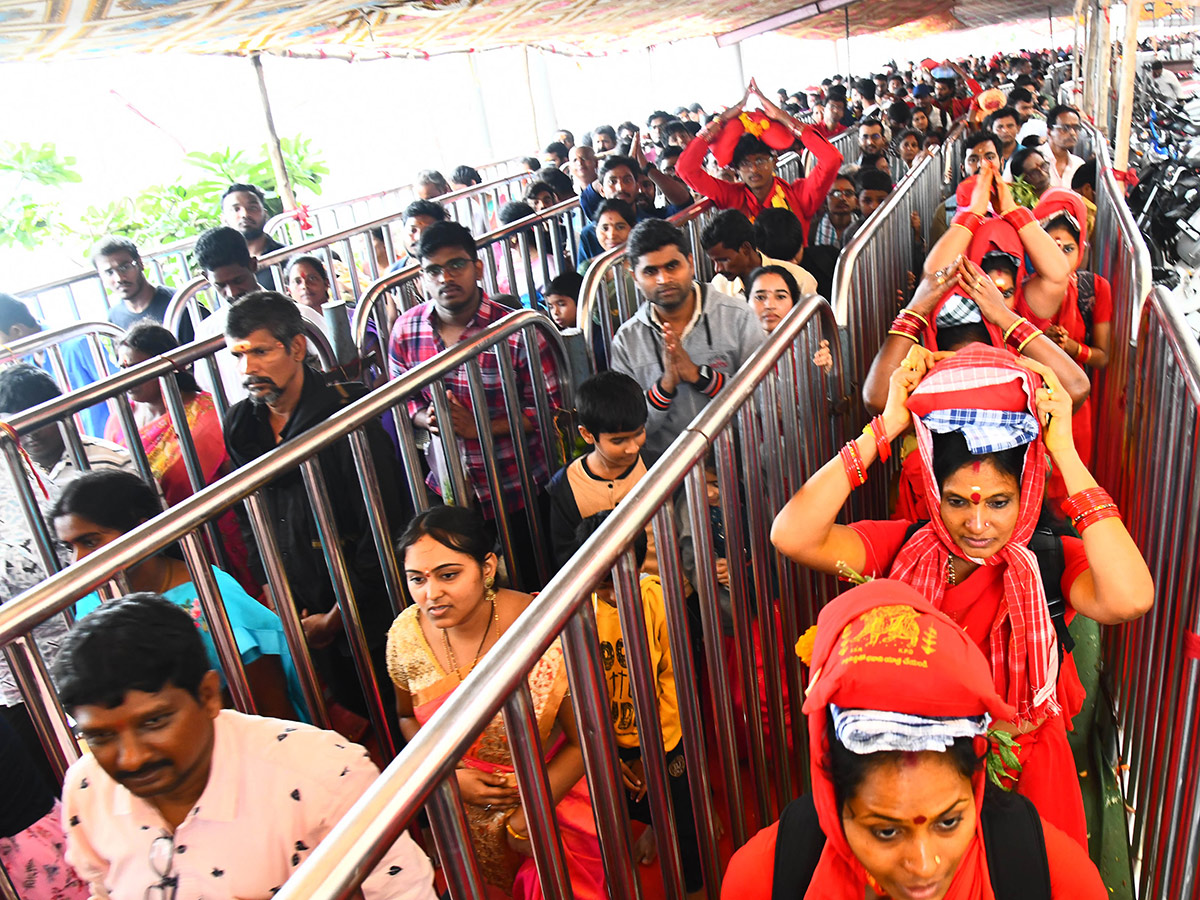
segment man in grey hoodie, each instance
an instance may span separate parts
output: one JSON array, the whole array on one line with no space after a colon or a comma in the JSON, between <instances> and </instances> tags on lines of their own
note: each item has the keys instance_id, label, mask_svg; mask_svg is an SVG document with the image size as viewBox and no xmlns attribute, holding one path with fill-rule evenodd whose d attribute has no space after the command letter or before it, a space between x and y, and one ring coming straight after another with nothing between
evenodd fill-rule
<instances>
[{"instance_id":1,"label":"man in grey hoodie","mask_svg":"<svg viewBox=\"0 0 1200 900\"><path fill-rule=\"evenodd\" d=\"M628 374L646 390L649 412L646 428L647 438L643 453L651 464L689 424L763 341L764 333L746 303L694 281L693 261L681 230L661 219L646 219L631 231L626 246L635 281L647 300L613 338L612 369Z\"/></svg>"}]
</instances>

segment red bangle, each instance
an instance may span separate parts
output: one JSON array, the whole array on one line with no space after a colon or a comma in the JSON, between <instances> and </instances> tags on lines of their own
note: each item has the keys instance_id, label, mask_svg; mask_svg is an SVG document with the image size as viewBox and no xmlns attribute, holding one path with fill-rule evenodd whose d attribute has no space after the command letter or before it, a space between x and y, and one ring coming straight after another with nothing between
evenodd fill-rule
<instances>
[{"instance_id":1,"label":"red bangle","mask_svg":"<svg viewBox=\"0 0 1200 900\"><path fill-rule=\"evenodd\" d=\"M1074 522L1081 520L1102 507L1115 506L1113 499L1107 491L1099 486L1080 491L1066 498L1062 504L1062 512Z\"/></svg>"},{"instance_id":2,"label":"red bangle","mask_svg":"<svg viewBox=\"0 0 1200 900\"><path fill-rule=\"evenodd\" d=\"M1023 207L1018 207L1003 214L1003 219L1016 230L1019 231L1024 227L1036 221L1031 211Z\"/></svg>"},{"instance_id":3,"label":"red bangle","mask_svg":"<svg viewBox=\"0 0 1200 900\"><path fill-rule=\"evenodd\" d=\"M1076 361L1082 366L1088 364L1091 356L1091 348L1087 345L1081 342L1079 344L1079 350L1075 356Z\"/></svg>"},{"instance_id":4,"label":"red bangle","mask_svg":"<svg viewBox=\"0 0 1200 900\"><path fill-rule=\"evenodd\" d=\"M906 315L900 314L893 321L890 327L889 333L899 333L912 339L919 342L919 338L921 333L921 326L915 317Z\"/></svg>"},{"instance_id":5,"label":"red bangle","mask_svg":"<svg viewBox=\"0 0 1200 900\"><path fill-rule=\"evenodd\" d=\"M852 491L866 482L865 471L855 442L849 441L838 451L841 459Z\"/></svg>"},{"instance_id":6,"label":"red bangle","mask_svg":"<svg viewBox=\"0 0 1200 900\"><path fill-rule=\"evenodd\" d=\"M881 415L877 415L872 420L870 425L875 441L879 458L882 463L886 463L890 458L892 451L891 444L886 432L883 420Z\"/></svg>"},{"instance_id":7,"label":"red bangle","mask_svg":"<svg viewBox=\"0 0 1200 900\"><path fill-rule=\"evenodd\" d=\"M973 233L981 226L984 221L984 217L969 210L960 210L952 220L952 224L961 226Z\"/></svg>"},{"instance_id":8,"label":"red bangle","mask_svg":"<svg viewBox=\"0 0 1200 900\"><path fill-rule=\"evenodd\" d=\"M1043 332L1034 325L1026 320L1020 320L1011 327L1011 329L1005 336L1005 343L1011 347L1019 353L1029 341Z\"/></svg>"},{"instance_id":9,"label":"red bangle","mask_svg":"<svg viewBox=\"0 0 1200 900\"><path fill-rule=\"evenodd\" d=\"M1119 510L1115 504L1108 504L1091 511L1087 514L1075 522L1075 528L1081 534L1088 528L1101 521L1108 518L1120 518L1120 514Z\"/></svg>"}]
</instances>

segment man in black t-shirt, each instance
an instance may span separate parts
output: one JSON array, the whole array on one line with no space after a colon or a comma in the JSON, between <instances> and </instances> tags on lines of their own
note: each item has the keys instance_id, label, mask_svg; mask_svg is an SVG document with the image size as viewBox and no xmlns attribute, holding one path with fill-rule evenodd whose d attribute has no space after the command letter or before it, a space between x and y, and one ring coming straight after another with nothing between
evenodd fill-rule
<instances>
[{"instance_id":1,"label":"man in black t-shirt","mask_svg":"<svg viewBox=\"0 0 1200 900\"><path fill-rule=\"evenodd\" d=\"M144 267L137 246L126 237L109 237L100 243L93 253L92 259L106 292L116 300L107 313L108 321L127 330L135 324L146 319L162 323L173 292L169 287L152 285L145 276ZM181 343L189 343L194 339L191 318L186 312L180 324L179 336Z\"/></svg>"},{"instance_id":2,"label":"man in black t-shirt","mask_svg":"<svg viewBox=\"0 0 1200 900\"><path fill-rule=\"evenodd\" d=\"M234 229L242 234L252 256L259 259L285 246L263 231L269 216L262 190L253 184L234 183L227 188L221 199L221 224ZM282 291L282 286L278 284L273 267L265 265L256 271L256 279L263 290Z\"/></svg>"}]
</instances>

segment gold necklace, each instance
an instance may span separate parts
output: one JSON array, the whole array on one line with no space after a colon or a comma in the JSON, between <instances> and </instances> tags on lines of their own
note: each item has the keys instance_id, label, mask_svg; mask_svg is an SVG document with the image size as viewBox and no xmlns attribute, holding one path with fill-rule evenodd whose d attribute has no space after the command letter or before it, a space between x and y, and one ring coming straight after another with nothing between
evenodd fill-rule
<instances>
[{"instance_id":1,"label":"gold necklace","mask_svg":"<svg viewBox=\"0 0 1200 900\"><path fill-rule=\"evenodd\" d=\"M955 569L953 564L954 562L954 556L949 554L947 562L947 582L949 586L955 586L957 582Z\"/></svg>"},{"instance_id":2,"label":"gold necklace","mask_svg":"<svg viewBox=\"0 0 1200 900\"><path fill-rule=\"evenodd\" d=\"M474 669L482 655L483 649L493 624L498 628L498 612L496 602L496 593L494 589L489 588L485 595L491 604L491 611L490 618L472 663L468 670L468 674ZM456 675L460 683L463 681L456 658L449 640L448 634L449 628L442 629L444 645L452 670Z\"/></svg>"}]
</instances>

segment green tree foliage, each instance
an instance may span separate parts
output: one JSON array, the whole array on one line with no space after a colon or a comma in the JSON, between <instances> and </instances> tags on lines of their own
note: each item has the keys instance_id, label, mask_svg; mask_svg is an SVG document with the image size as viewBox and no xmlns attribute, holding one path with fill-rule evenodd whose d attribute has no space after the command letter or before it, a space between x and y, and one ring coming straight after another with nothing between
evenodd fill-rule
<instances>
[{"instance_id":1,"label":"green tree foliage","mask_svg":"<svg viewBox=\"0 0 1200 900\"><path fill-rule=\"evenodd\" d=\"M0 143L0 187L11 180L18 186L7 191L8 197L0 206L0 246L23 246L32 250L49 240L68 245L85 260L91 247L107 234L126 235L146 251L189 238L217 224L221 193L233 182L254 183L266 193L268 210L273 214L282 210L273 170L264 144L258 154L227 148L210 153L194 152L186 156L189 167L199 172L183 173L176 183L153 185L100 206L91 206L69 220L62 215L60 202L46 188L61 189L82 179L74 169L75 157L59 155L54 143L35 148L27 144ZM284 161L296 191L318 196L328 168L306 138L281 138Z\"/></svg>"}]
</instances>

